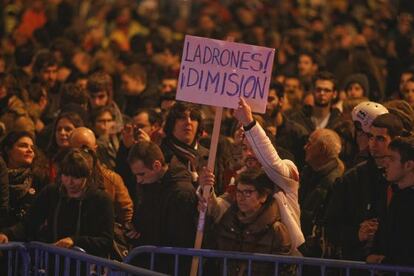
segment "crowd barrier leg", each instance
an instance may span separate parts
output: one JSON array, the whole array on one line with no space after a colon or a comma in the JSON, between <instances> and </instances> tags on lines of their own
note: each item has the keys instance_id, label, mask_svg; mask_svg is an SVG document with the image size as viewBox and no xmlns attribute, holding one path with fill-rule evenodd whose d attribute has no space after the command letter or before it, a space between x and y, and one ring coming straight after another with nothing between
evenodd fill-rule
<instances>
[{"instance_id":1,"label":"crowd barrier leg","mask_svg":"<svg viewBox=\"0 0 414 276\"><path fill-rule=\"evenodd\" d=\"M14 276L17 275L28 275L29 273L30 260L28 252L26 248L23 243L10 242L10 243L0 245L0 275Z\"/></svg>"}]
</instances>

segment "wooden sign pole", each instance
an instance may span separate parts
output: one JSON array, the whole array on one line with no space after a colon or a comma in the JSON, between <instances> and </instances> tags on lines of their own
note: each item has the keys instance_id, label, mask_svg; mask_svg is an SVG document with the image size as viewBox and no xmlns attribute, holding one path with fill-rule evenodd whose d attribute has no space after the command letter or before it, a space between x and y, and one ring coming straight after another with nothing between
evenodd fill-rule
<instances>
[{"instance_id":1,"label":"wooden sign pole","mask_svg":"<svg viewBox=\"0 0 414 276\"><path fill-rule=\"evenodd\" d=\"M214 167L216 156L217 149L223 111L223 107L216 107L214 124L210 147L208 162L208 168L214 173ZM204 229L205 219L207 207L205 211L200 211L196 235L194 249L200 249L202 244ZM191 271L190 276L196 276L197 274L199 262L199 257L193 257ZM203 196L207 203L210 195L211 186L203 187Z\"/></svg>"}]
</instances>

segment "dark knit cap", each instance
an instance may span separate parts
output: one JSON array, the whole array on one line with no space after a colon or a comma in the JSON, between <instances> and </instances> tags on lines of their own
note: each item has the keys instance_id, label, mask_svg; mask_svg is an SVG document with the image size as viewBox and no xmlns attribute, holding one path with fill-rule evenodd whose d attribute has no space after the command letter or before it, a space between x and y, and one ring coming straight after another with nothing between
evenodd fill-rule
<instances>
[{"instance_id":1,"label":"dark knit cap","mask_svg":"<svg viewBox=\"0 0 414 276\"><path fill-rule=\"evenodd\" d=\"M347 90L351 84L357 83L357 84L361 85L362 88L364 92L364 96L369 98L369 83L368 79L365 74L359 73L350 75L345 79L343 88L345 89L343 90Z\"/></svg>"}]
</instances>

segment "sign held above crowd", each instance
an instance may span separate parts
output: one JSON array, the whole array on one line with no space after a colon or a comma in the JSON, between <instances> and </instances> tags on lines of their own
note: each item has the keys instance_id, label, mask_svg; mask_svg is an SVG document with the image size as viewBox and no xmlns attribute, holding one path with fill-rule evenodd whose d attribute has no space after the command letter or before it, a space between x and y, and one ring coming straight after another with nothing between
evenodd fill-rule
<instances>
[{"instance_id":1,"label":"sign held above crowd","mask_svg":"<svg viewBox=\"0 0 414 276\"><path fill-rule=\"evenodd\" d=\"M175 99L201 104L237 109L239 98L244 97L254 112L265 113L267 100L275 51L274 49L232 42L223 41L187 35L185 39L178 82L177 95Z\"/></svg>"}]
</instances>

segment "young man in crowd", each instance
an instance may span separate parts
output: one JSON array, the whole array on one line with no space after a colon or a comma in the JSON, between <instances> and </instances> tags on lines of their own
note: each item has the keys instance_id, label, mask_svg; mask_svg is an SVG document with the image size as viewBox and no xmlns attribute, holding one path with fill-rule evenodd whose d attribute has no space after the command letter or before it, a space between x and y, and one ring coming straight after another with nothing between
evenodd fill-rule
<instances>
[{"instance_id":1,"label":"young man in crowd","mask_svg":"<svg viewBox=\"0 0 414 276\"><path fill-rule=\"evenodd\" d=\"M140 237L136 240L135 245L148 245L182 247L193 247L196 230L197 212L197 197L192 182L192 177L185 164L170 166L166 163L164 156L159 146L152 142L148 141L142 141L133 146L130 151L128 157L128 162L136 179L136 185L140 187L141 193L139 203L135 207L133 223L136 230L140 233ZM170 262L165 259L159 267L163 272L170 272ZM180 263L180 271L188 270L189 266L188 262Z\"/></svg>"},{"instance_id":2,"label":"young man in crowd","mask_svg":"<svg viewBox=\"0 0 414 276\"><path fill-rule=\"evenodd\" d=\"M326 216L328 233L331 233L330 237L331 241L342 249L342 258L352 260L364 260L371 249L374 236L378 228L378 220L385 216L387 209L387 199L389 183L384 176L384 170L388 153L388 146L392 139L403 134L404 130L401 120L396 116L390 113L385 113L375 118L369 130L369 144L370 158L366 161L359 164L345 173L345 174L335 185Z\"/></svg>"},{"instance_id":3,"label":"young man in crowd","mask_svg":"<svg viewBox=\"0 0 414 276\"><path fill-rule=\"evenodd\" d=\"M414 231L414 214L412 211L414 207L414 136L408 137L398 137L389 144L387 159L385 170L387 180L393 184L393 195L388 208L387 216L379 222L379 228L375 238L374 246L367 258L366 261L370 263L379 263L410 266L414 266L414 258L412 253L414 249L414 240L411 235Z\"/></svg>"},{"instance_id":4,"label":"young man in crowd","mask_svg":"<svg viewBox=\"0 0 414 276\"><path fill-rule=\"evenodd\" d=\"M320 72L315 77L313 83L312 91L314 99L314 106L306 105L300 110L290 115L291 119L302 125L308 132L308 134L319 128L333 128L340 119L340 113L338 109L332 108L332 104L337 95L337 88L336 79L334 75L328 72Z\"/></svg>"}]
</instances>

